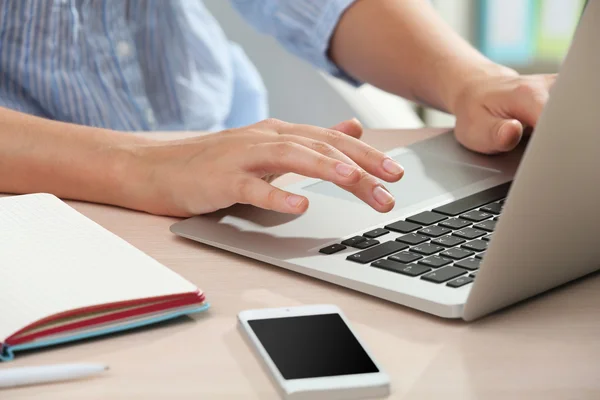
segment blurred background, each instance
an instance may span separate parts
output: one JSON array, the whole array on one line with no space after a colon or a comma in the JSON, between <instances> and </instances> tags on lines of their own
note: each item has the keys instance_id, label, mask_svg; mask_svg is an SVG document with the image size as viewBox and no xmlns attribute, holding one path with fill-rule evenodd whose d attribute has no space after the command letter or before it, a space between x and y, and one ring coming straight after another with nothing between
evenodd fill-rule
<instances>
[{"instance_id":1,"label":"blurred background","mask_svg":"<svg viewBox=\"0 0 600 400\"><path fill-rule=\"evenodd\" d=\"M270 111L272 117L292 122L328 126L349 118L356 117L368 128L390 128L449 127L454 125L454 116L421 107L368 85L354 88L334 78L328 77L287 53L272 39L254 32L231 7L227 0L205 0L205 4L219 21L229 38L242 46L259 70L269 91ZM566 53L575 28L586 0L429 0L445 21L474 46L492 60L515 69L522 73L550 73L557 72Z\"/></svg>"}]
</instances>

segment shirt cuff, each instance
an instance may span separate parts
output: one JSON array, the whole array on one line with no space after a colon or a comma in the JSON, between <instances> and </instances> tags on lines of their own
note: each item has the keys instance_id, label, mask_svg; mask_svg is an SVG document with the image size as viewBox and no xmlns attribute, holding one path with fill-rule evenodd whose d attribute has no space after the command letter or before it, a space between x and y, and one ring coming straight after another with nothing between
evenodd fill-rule
<instances>
[{"instance_id":1,"label":"shirt cuff","mask_svg":"<svg viewBox=\"0 0 600 400\"><path fill-rule=\"evenodd\" d=\"M308 62L316 68L324 71L357 87L360 83L344 71L328 57L329 46L333 33L343 14L356 0L231 0L234 6L246 20L260 32L270 35L277 39L281 45L293 54Z\"/></svg>"},{"instance_id":2,"label":"shirt cuff","mask_svg":"<svg viewBox=\"0 0 600 400\"><path fill-rule=\"evenodd\" d=\"M317 48L320 56L313 60L313 64L333 76L343 80L354 86L360 86L362 83L347 73L330 59L328 55L330 42L335 29L340 21L343 14L356 0L332 0L328 1L317 23L312 38L315 48Z\"/></svg>"}]
</instances>

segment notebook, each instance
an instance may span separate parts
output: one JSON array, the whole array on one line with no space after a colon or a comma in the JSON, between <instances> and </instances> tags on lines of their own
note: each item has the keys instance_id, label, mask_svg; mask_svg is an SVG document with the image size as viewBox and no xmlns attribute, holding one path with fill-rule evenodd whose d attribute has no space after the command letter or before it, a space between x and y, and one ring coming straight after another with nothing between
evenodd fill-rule
<instances>
[{"instance_id":1,"label":"notebook","mask_svg":"<svg viewBox=\"0 0 600 400\"><path fill-rule=\"evenodd\" d=\"M0 198L0 361L12 360L19 351L48 346L126 330L205 310L209 308L204 295L199 288L130 244L81 214L56 197L48 194L34 194Z\"/></svg>"}]
</instances>

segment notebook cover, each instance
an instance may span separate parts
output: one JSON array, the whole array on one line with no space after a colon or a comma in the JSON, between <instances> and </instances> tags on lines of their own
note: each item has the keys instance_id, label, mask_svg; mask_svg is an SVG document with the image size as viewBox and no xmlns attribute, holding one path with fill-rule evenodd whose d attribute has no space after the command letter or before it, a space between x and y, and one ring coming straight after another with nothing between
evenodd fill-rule
<instances>
[{"instance_id":1,"label":"notebook cover","mask_svg":"<svg viewBox=\"0 0 600 400\"><path fill-rule=\"evenodd\" d=\"M188 299L179 299L161 303L147 305L136 309L126 310L91 318L85 320L68 323L18 337L11 337L6 340L5 344L11 346L28 342L48 336L88 327L98 326L109 322L113 322L140 315L141 316L160 311L164 311L177 308L188 305L200 304L204 301L204 297L202 296L196 299L199 300L193 302Z\"/></svg>"},{"instance_id":2,"label":"notebook cover","mask_svg":"<svg viewBox=\"0 0 600 400\"><path fill-rule=\"evenodd\" d=\"M13 359L15 350L42 347L125 330L158 322L206 309L203 293L194 285L124 240L78 212L55 196L46 193L1 198L0 214L3 262L8 266L7 275L16 277L15 284L6 279L0 280L0 287L9 300L0 302L0 309L16 317L14 321L4 324L0 344L0 361ZM27 314L25 307L31 306L23 294L30 292L42 309ZM58 294L56 307L45 307L53 291ZM145 285L132 285L142 274L146 274ZM112 308L141 305L137 308L117 310ZM83 315L97 310L109 313L94 315ZM58 319L72 317L82 318L62 321ZM82 296L71 304L72 296ZM80 268L83 259L87 268ZM105 287L112 287L109 293ZM28 286L19 286L25 282Z\"/></svg>"},{"instance_id":3,"label":"notebook cover","mask_svg":"<svg viewBox=\"0 0 600 400\"><path fill-rule=\"evenodd\" d=\"M207 303L195 309L184 311L179 311L167 314L146 320L133 322L116 327L112 327L92 332L77 334L70 336L57 339L19 344L12 346L5 346L0 349L0 361L9 361L13 360L15 356L15 352L42 348L65 343L73 342L85 339L102 336L125 331L162 322L182 316L206 311L211 306Z\"/></svg>"},{"instance_id":4,"label":"notebook cover","mask_svg":"<svg viewBox=\"0 0 600 400\"><path fill-rule=\"evenodd\" d=\"M133 316L144 313L139 311L157 304L171 304L175 302L177 306L204 302L205 298L205 294L198 292L194 293L189 293L151 298L131 300L107 304L100 304L82 308L71 310L44 318L19 330L5 340L5 344L18 344L12 341L14 337L30 329L35 329L41 325L61 319L98 311L105 311L116 310L122 307L133 306L142 306L132 310L123 310L129 314L125 316ZM98 318L109 318L121 312L117 311L113 313ZM60 325L56 328L60 331L67 330L66 325ZM80 322L91 321L91 318ZM82 327L76 326L75 329ZM153 303L156 302L161 301L161 303ZM115 320L119 318L111 318Z\"/></svg>"}]
</instances>

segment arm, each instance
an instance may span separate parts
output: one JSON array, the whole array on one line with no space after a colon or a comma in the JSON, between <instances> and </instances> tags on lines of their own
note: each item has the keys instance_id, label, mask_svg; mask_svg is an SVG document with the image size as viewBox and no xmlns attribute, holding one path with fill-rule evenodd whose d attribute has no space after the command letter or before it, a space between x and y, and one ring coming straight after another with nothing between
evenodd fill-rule
<instances>
[{"instance_id":1,"label":"arm","mask_svg":"<svg viewBox=\"0 0 600 400\"><path fill-rule=\"evenodd\" d=\"M458 118L454 132L460 143L473 150L484 153L496 153L511 150L519 143L526 127L534 127L548 98L550 88L555 79L554 75L519 76L515 71L491 62L473 48L451 29L436 13L427 0L356 0L341 17L330 42L329 52L331 59L347 72L360 80L371 83L383 89L417 102L454 114Z\"/></svg>"},{"instance_id":2,"label":"arm","mask_svg":"<svg viewBox=\"0 0 600 400\"><path fill-rule=\"evenodd\" d=\"M462 144L473 150L485 153L495 153L510 150L518 144L526 126L535 126L554 80L554 75L520 77L515 71L491 62L473 48L452 30L436 13L427 0L231 0L242 15L261 32L274 36L287 49L315 66L351 83L367 82L400 96L453 114L458 118L454 133Z\"/></svg>"},{"instance_id":3,"label":"arm","mask_svg":"<svg viewBox=\"0 0 600 400\"><path fill-rule=\"evenodd\" d=\"M402 178L403 169L388 157L357 139L363 133L360 125L353 121L342 123L333 130L269 120L247 127L210 135L181 140L157 141L125 133L47 120L0 107L0 193L19 194L45 192L64 198L116 205L151 213L184 217L211 212L239 203L248 204L285 213L303 213L308 207L307 199L272 186L268 181L272 176L289 172L330 181L349 191L378 211L387 212L394 207L394 199L378 180L394 182Z\"/></svg>"},{"instance_id":4,"label":"arm","mask_svg":"<svg viewBox=\"0 0 600 400\"><path fill-rule=\"evenodd\" d=\"M58 122L32 116L0 107L0 193L19 193L46 192L65 198L128 206L132 205L125 196L126 187L135 183L127 181L127 172L124 167L132 160L134 146L145 143L143 138L107 130Z\"/></svg>"},{"instance_id":5,"label":"arm","mask_svg":"<svg viewBox=\"0 0 600 400\"><path fill-rule=\"evenodd\" d=\"M491 62L473 48L448 26L437 14L427 0L358 0L342 17L331 40L330 55L333 61L355 77L410 100L453 114L456 109L456 101L469 82L490 75L517 75L514 71Z\"/></svg>"}]
</instances>

